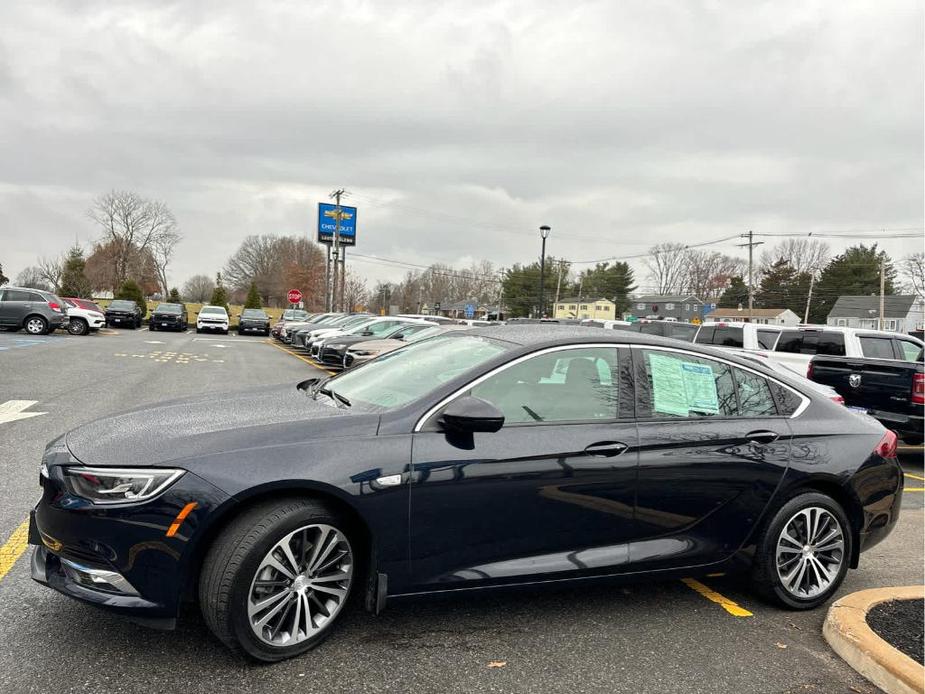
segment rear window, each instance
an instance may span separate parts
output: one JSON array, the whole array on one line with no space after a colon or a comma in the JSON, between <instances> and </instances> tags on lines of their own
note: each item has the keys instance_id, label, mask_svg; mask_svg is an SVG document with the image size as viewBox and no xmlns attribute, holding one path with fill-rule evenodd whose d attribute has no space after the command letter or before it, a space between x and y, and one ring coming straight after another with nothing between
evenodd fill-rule
<instances>
[{"instance_id":1,"label":"rear window","mask_svg":"<svg viewBox=\"0 0 925 694\"><path fill-rule=\"evenodd\" d=\"M835 356L845 356L845 343L843 333L835 331L805 331L794 330L782 332L774 351L799 354Z\"/></svg>"},{"instance_id":2,"label":"rear window","mask_svg":"<svg viewBox=\"0 0 925 694\"><path fill-rule=\"evenodd\" d=\"M696 343L728 347L741 348L744 346L743 337L743 328L732 326L702 326L696 337Z\"/></svg>"},{"instance_id":3,"label":"rear window","mask_svg":"<svg viewBox=\"0 0 925 694\"><path fill-rule=\"evenodd\" d=\"M667 323L667 329L666 336L671 338L683 340L688 342L692 342L697 329L695 325L690 325L671 323Z\"/></svg>"},{"instance_id":4,"label":"rear window","mask_svg":"<svg viewBox=\"0 0 925 694\"><path fill-rule=\"evenodd\" d=\"M859 339L864 358L895 359L892 342L891 338L867 337L861 336Z\"/></svg>"},{"instance_id":5,"label":"rear window","mask_svg":"<svg viewBox=\"0 0 925 694\"><path fill-rule=\"evenodd\" d=\"M771 350L773 349L780 331L765 330L759 329L757 331L757 341L759 348L764 349Z\"/></svg>"}]
</instances>

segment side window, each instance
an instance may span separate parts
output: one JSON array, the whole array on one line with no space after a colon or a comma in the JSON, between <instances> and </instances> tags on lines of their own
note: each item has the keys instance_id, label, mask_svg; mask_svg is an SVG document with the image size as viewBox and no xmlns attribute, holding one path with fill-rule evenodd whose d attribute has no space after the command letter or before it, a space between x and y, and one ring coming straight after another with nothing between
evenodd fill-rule
<instances>
[{"instance_id":1,"label":"side window","mask_svg":"<svg viewBox=\"0 0 925 694\"><path fill-rule=\"evenodd\" d=\"M743 417L759 417L776 416L778 411L767 380L762 377L747 371L735 368L735 376L736 386L739 402L739 414Z\"/></svg>"},{"instance_id":2,"label":"side window","mask_svg":"<svg viewBox=\"0 0 925 694\"><path fill-rule=\"evenodd\" d=\"M779 414L789 417L794 414L800 406L802 402L802 398L788 388L774 382L769 382L769 386L774 397L777 403Z\"/></svg>"},{"instance_id":3,"label":"side window","mask_svg":"<svg viewBox=\"0 0 925 694\"><path fill-rule=\"evenodd\" d=\"M816 353L820 355L835 356L845 356L845 343L843 333L832 331L823 331L820 335L818 340Z\"/></svg>"},{"instance_id":4,"label":"side window","mask_svg":"<svg viewBox=\"0 0 925 694\"><path fill-rule=\"evenodd\" d=\"M689 418L736 415L738 411L734 384L730 368L726 364L686 354L653 350L642 350L644 377L638 389L640 418L661 418L670 417Z\"/></svg>"},{"instance_id":5,"label":"side window","mask_svg":"<svg viewBox=\"0 0 925 694\"><path fill-rule=\"evenodd\" d=\"M716 329L712 326L702 326L696 336L695 342L701 344L712 344L713 336Z\"/></svg>"},{"instance_id":6,"label":"side window","mask_svg":"<svg viewBox=\"0 0 925 694\"><path fill-rule=\"evenodd\" d=\"M774 351L789 353L800 353L803 337L801 332L796 330L786 330L781 332Z\"/></svg>"},{"instance_id":7,"label":"side window","mask_svg":"<svg viewBox=\"0 0 925 694\"><path fill-rule=\"evenodd\" d=\"M771 350L773 349L778 336L778 331L765 330L757 329L757 341L759 348L764 349Z\"/></svg>"},{"instance_id":8,"label":"side window","mask_svg":"<svg viewBox=\"0 0 925 694\"><path fill-rule=\"evenodd\" d=\"M865 358L895 359L891 338L869 337L860 336L859 339L861 345L862 353Z\"/></svg>"},{"instance_id":9,"label":"side window","mask_svg":"<svg viewBox=\"0 0 925 694\"><path fill-rule=\"evenodd\" d=\"M653 322L641 324L640 328L640 332L645 334L660 335L662 334L662 326L660 323Z\"/></svg>"},{"instance_id":10,"label":"side window","mask_svg":"<svg viewBox=\"0 0 925 694\"><path fill-rule=\"evenodd\" d=\"M712 344L719 346L734 347L743 348L743 329L734 327L717 327L714 334Z\"/></svg>"},{"instance_id":11,"label":"side window","mask_svg":"<svg viewBox=\"0 0 925 694\"><path fill-rule=\"evenodd\" d=\"M923 348L917 344L908 340L898 339L893 341L898 343L899 352L903 360L913 362L920 361L922 360Z\"/></svg>"},{"instance_id":12,"label":"side window","mask_svg":"<svg viewBox=\"0 0 925 694\"><path fill-rule=\"evenodd\" d=\"M694 334L696 331L696 327L691 325L684 325L668 324L668 332L666 336L690 342L693 340Z\"/></svg>"},{"instance_id":13,"label":"side window","mask_svg":"<svg viewBox=\"0 0 925 694\"><path fill-rule=\"evenodd\" d=\"M491 402L505 414L505 425L540 422L591 421L616 419L618 410L617 348L589 348L562 350L533 357L497 373L471 389L470 394Z\"/></svg>"},{"instance_id":14,"label":"side window","mask_svg":"<svg viewBox=\"0 0 925 694\"><path fill-rule=\"evenodd\" d=\"M374 335L380 335L394 329L399 324L394 321L383 321L378 323L375 323L367 327L367 331L371 332Z\"/></svg>"}]
</instances>

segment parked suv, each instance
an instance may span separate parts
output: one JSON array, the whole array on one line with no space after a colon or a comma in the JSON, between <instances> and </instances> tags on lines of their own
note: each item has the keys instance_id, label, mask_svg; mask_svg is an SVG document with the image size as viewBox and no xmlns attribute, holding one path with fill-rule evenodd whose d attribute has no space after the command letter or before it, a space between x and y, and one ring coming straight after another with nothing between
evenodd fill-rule
<instances>
[{"instance_id":1,"label":"parked suv","mask_svg":"<svg viewBox=\"0 0 925 694\"><path fill-rule=\"evenodd\" d=\"M244 309L239 317L239 321L237 330L239 335L249 332L256 332L268 337L270 333L270 318L266 312L261 309Z\"/></svg>"},{"instance_id":2,"label":"parked suv","mask_svg":"<svg viewBox=\"0 0 925 694\"><path fill-rule=\"evenodd\" d=\"M117 300L112 301L107 307L105 311L106 327L112 327L114 326L127 327L134 329L141 327L144 315L141 309L135 301L131 300Z\"/></svg>"},{"instance_id":3,"label":"parked suv","mask_svg":"<svg viewBox=\"0 0 925 694\"><path fill-rule=\"evenodd\" d=\"M187 309L183 303L160 303L152 313L149 323L149 331L168 330L186 331L188 327Z\"/></svg>"},{"instance_id":4,"label":"parked suv","mask_svg":"<svg viewBox=\"0 0 925 694\"><path fill-rule=\"evenodd\" d=\"M64 297L64 301L67 307L69 322L67 329L71 335L85 335L97 331L105 325L105 318L103 310L95 303L86 299Z\"/></svg>"},{"instance_id":5,"label":"parked suv","mask_svg":"<svg viewBox=\"0 0 925 694\"><path fill-rule=\"evenodd\" d=\"M196 333L200 333L209 330L221 331L224 335L229 333L229 318L226 309L221 306L206 305L202 307L197 317Z\"/></svg>"},{"instance_id":6,"label":"parked suv","mask_svg":"<svg viewBox=\"0 0 925 694\"><path fill-rule=\"evenodd\" d=\"M34 335L42 335L53 331L58 328L67 328L69 321L66 305L62 299L49 292L28 288L6 286L0 289L0 327L7 329L25 329L27 333Z\"/></svg>"}]
</instances>

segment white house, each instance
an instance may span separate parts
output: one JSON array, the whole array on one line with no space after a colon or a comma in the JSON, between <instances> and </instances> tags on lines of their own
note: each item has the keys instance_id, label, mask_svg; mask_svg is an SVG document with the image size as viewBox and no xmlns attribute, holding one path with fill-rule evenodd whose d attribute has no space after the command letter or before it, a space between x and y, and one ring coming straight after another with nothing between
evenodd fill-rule
<instances>
[{"instance_id":1,"label":"white house","mask_svg":"<svg viewBox=\"0 0 925 694\"><path fill-rule=\"evenodd\" d=\"M801 320L799 316L790 309L780 308L754 308L751 313L753 322L759 324L794 326L799 324ZM712 321L749 322L749 312L747 308L740 309L734 308L717 308L706 315L705 320Z\"/></svg>"},{"instance_id":2,"label":"white house","mask_svg":"<svg viewBox=\"0 0 925 694\"><path fill-rule=\"evenodd\" d=\"M880 312L880 297L876 295L869 296L840 296L829 313L827 319L827 325L857 328L878 328ZM884 297L884 320L883 329L904 333L922 330L925 319L925 303L921 298L914 295L891 295Z\"/></svg>"}]
</instances>

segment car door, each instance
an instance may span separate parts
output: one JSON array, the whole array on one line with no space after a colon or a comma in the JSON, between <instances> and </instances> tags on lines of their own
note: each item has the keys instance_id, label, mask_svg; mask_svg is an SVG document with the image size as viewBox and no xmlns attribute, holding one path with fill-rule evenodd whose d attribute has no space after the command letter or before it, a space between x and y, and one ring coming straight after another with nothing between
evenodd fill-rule
<instances>
[{"instance_id":1,"label":"car door","mask_svg":"<svg viewBox=\"0 0 925 694\"><path fill-rule=\"evenodd\" d=\"M35 295L31 292L13 289L5 289L0 304L0 319L4 326L15 327L21 327L26 316L32 307L33 303L30 298Z\"/></svg>"},{"instance_id":2,"label":"car door","mask_svg":"<svg viewBox=\"0 0 925 694\"><path fill-rule=\"evenodd\" d=\"M755 371L679 349L632 347L635 366L639 444L639 470L636 509L639 538L629 549L634 569L651 569L706 564L726 558L742 544L758 521L789 464L791 432L787 417L780 414L770 381Z\"/></svg>"},{"instance_id":3,"label":"car door","mask_svg":"<svg viewBox=\"0 0 925 694\"><path fill-rule=\"evenodd\" d=\"M634 501L637 454L636 426L632 418L632 375L629 351L610 345L579 345L546 350L518 359L477 380L457 397L471 395L491 402L505 414L505 424L498 432L460 436L445 432L439 425L439 411L420 424L413 438L410 549L413 578L421 588L468 586L481 583L502 583L616 572L626 566L628 542L635 536Z\"/></svg>"}]
</instances>

